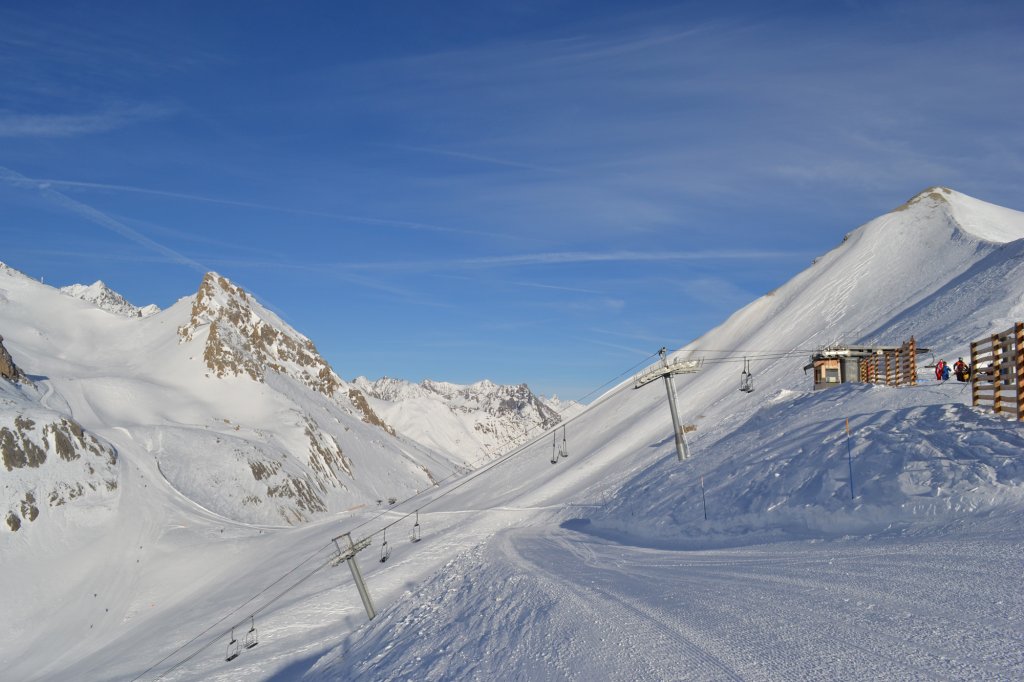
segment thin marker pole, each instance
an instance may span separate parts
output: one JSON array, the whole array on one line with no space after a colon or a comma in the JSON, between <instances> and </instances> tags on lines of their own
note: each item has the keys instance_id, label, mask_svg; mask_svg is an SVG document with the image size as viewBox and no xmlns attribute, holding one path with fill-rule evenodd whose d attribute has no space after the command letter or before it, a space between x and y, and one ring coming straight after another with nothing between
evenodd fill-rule
<instances>
[{"instance_id":1,"label":"thin marker pole","mask_svg":"<svg viewBox=\"0 0 1024 682\"><path fill-rule=\"evenodd\" d=\"M704 479L701 475L700 480L701 484L702 500L705 522L708 519L707 514L706 502L704 486Z\"/></svg>"},{"instance_id":2,"label":"thin marker pole","mask_svg":"<svg viewBox=\"0 0 1024 682\"><path fill-rule=\"evenodd\" d=\"M849 418L846 418L846 428L848 451L848 459L850 479L850 483L851 499L854 499L854 484L852 464L851 437Z\"/></svg>"}]
</instances>

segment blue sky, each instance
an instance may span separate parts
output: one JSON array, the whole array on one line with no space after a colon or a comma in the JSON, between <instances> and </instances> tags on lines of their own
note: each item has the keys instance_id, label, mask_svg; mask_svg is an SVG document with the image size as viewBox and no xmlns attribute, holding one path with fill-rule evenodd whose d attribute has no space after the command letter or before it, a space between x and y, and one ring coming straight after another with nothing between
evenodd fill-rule
<instances>
[{"instance_id":1,"label":"blue sky","mask_svg":"<svg viewBox=\"0 0 1024 682\"><path fill-rule=\"evenodd\" d=\"M9 1L0 6L0 260L55 285L103 280L137 304L167 305L196 290L203 271L215 270L249 289L312 340L340 374L528 383L541 392L577 397L664 345L682 345L798 272L854 228L933 184L945 185L995 203L1024 210L1024 6L1015 2L752 2L748 3L478 2L275 2L45 3Z\"/></svg>"}]
</instances>

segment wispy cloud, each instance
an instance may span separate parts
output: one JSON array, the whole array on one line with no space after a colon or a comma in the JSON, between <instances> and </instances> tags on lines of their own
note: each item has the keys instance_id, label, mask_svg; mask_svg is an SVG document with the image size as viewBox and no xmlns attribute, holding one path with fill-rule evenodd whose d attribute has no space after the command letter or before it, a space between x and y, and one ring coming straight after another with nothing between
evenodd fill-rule
<instances>
[{"instance_id":1,"label":"wispy cloud","mask_svg":"<svg viewBox=\"0 0 1024 682\"><path fill-rule=\"evenodd\" d=\"M207 267L197 261L138 232L124 223L103 212L55 190L5 167L0 166L0 180L19 187L39 192L45 199L74 213L87 220L104 228L149 250L167 257L171 261L204 272L209 271Z\"/></svg>"},{"instance_id":2,"label":"wispy cloud","mask_svg":"<svg viewBox=\"0 0 1024 682\"><path fill-rule=\"evenodd\" d=\"M352 223L358 223L407 229L412 230L464 234L468 235L495 236L485 232L455 228L420 222L327 212L206 196L202 195L126 185L55 179L41 179L25 178L25 181L33 182L42 187L56 186L60 187L101 190L141 194L198 202L316 217Z\"/></svg>"},{"instance_id":3,"label":"wispy cloud","mask_svg":"<svg viewBox=\"0 0 1024 682\"><path fill-rule=\"evenodd\" d=\"M434 148L404 145L394 145L394 148L404 150L468 160L487 164L553 173L566 173L566 170L547 166L511 160L473 153Z\"/></svg>"},{"instance_id":4,"label":"wispy cloud","mask_svg":"<svg viewBox=\"0 0 1024 682\"><path fill-rule=\"evenodd\" d=\"M631 332L625 332L591 327L590 331L595 333L622 338L640 341L649 341L653 343L664 344L665 338L658 337Z\"/></svg>"},{"instance_id":5,"label":"wispy cloud","mask_svg":"<svg viewBox=\"0 0 1024 682\"><path fill-rule=\"evenodd\" d=\"M596 339L589 337L575 337L575 340L579 342L619 350L623 350L641 356L647 356L651 354L651 349L643 349L609 342Z\"/></svg>"},{"instance_id":6,"label":"wispy cloud","mask_svg":"<svg viewBox=\"0 0 1024 682\"><path fill-rule=\"evenodd\" d=\"M114 108L96 112L80 114L29 114L0 110L0 137L16 138L21 137L70 137L79 135L101 133L124 127L140 121L150 120L170 115L175 109L168 107L142 105L128 108Z\"/></svg>"},{"instance_id":7,"label":"wispy cloud","mask_svg":"<svg viewBox=\"0 0 1024 682\"><path fill-rule=\"evenodd\" d=\"M759 250L707 250L677 251L665 250L643 251L613 250L609 251L568 251L441 260L376 262L358 263L337 263L338 268L357 270L400 270L419 271L442 270L456 268L509 268L529 266L622 262L712 261L783 259L806 259L807 254L781 251Z\"/></svg>"},{"instance_id":8,"label":"wispy cloud","mask_svg":"<svg viewBox=\"0 0 1024 682\"><path fill-rule=\"evenodd\" d=\"M596 295L605 295L605 292L589 289L575 287L552 285L539 283L515 281L507 283L511 285L528 288L535 288L547 290Z\"/></svg>"}]
</instances>

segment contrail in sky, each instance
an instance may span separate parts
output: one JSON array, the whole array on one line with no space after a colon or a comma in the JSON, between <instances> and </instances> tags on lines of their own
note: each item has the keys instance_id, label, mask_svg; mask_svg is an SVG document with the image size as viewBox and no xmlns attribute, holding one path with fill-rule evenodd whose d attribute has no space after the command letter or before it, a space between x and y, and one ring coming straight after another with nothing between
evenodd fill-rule
<instances>
[{"instance_id":1,"label":"contrail in sky","mask_svg":"<svg viewBox=\"0 0 1024 682\"><path fill-rule=\"evenodd\" d=\"M5 167L0 166L0 180L16 186L38 191L44 198L73 212L88 220L146 248L166 256L174 262L193 268L204 273L210 270L200 263L171 248L157 242L133 229L124 223L88 205L71 198L66 195L51 188L52 183L32 179Z\"/></svg>"}]
</instances>

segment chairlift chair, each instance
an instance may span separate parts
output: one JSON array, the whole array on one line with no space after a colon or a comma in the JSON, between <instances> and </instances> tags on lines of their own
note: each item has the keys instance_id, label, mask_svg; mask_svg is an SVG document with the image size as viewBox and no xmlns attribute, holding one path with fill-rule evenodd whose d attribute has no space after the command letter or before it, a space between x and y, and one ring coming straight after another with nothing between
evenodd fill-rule
<instances>
[{"instance_id":1,"label":"chairlift chair","mask_svg":"<svg viewBox=\"0 0 1024 682\"><path fill-rule=\"evenodd\" d=\"M416 543L421 541L421 529L420 524L418 518L418 509L416 512L416 520L410 534L410 538L411 542Z\"/></svg>"},{"instance_id":2,"label":"chairlift chair","mask_svg":"<svg viewBox=\"0 0 1024 682\"><path fill-rule=\"evenodd\" d=\"M227 646L225 660L229 662L237 658L240 652L240 643L235 639L232 627L230 640Z\"/></svg>"},{"instance_id":3,"label":"chairlift chair","mask_svg":"<svg viewBox=\"0 0 1024 682\"><path fill-rule=\"evenodd\" d=\"M753 382L753 375L750 369L750 364L748 359L744 358L744 367L740 381L740 391L750 393L754 391Z\"/></svg>"},{"instance_id":4,"label":"chairlift chair","mask_svg":"<svg viewBox=\"0 0 1024 682\"><path fill-rule=\"evenodd\" d=\"M384 563L390 558L391 550L386 539L386 528L383 533L383 542L381 547L381 551L380 562Z\"/></svg>"},{"instance_id":5,"label":"chairlift chair","mask_svg":"<svg viewBox=\"0 0 1024 682\"><path fill-rule=\"evenodd\" d=\"M555 432L553 435L553 440L551 460L550 460L552 464L556 464L559 460L559 454L557 448L557 435Z\"/></svg>"},{"instance_id":6,"label":"chairlift chair","mask_svg":"<svg viewBox=\"0 0 1024 682\"><path fill-rule=\"evenodd\" d=\"M251 617L251 626L245 636L242 646L246 649L251 649L258 645L258 635L257 630L254 625L254 617Z\"/></svg>"},{"instance_id":7,"label":"chairlift chair","mask_svg":"<svg viewBox=\"0 0 1024 682\"><path fill-rule=\"evenodd\" d=\"M563 427L563 437L562 446L560 452L561 457L566 458L568 457L568 453L565 427Z\"/></svg>"}]
</instances>

